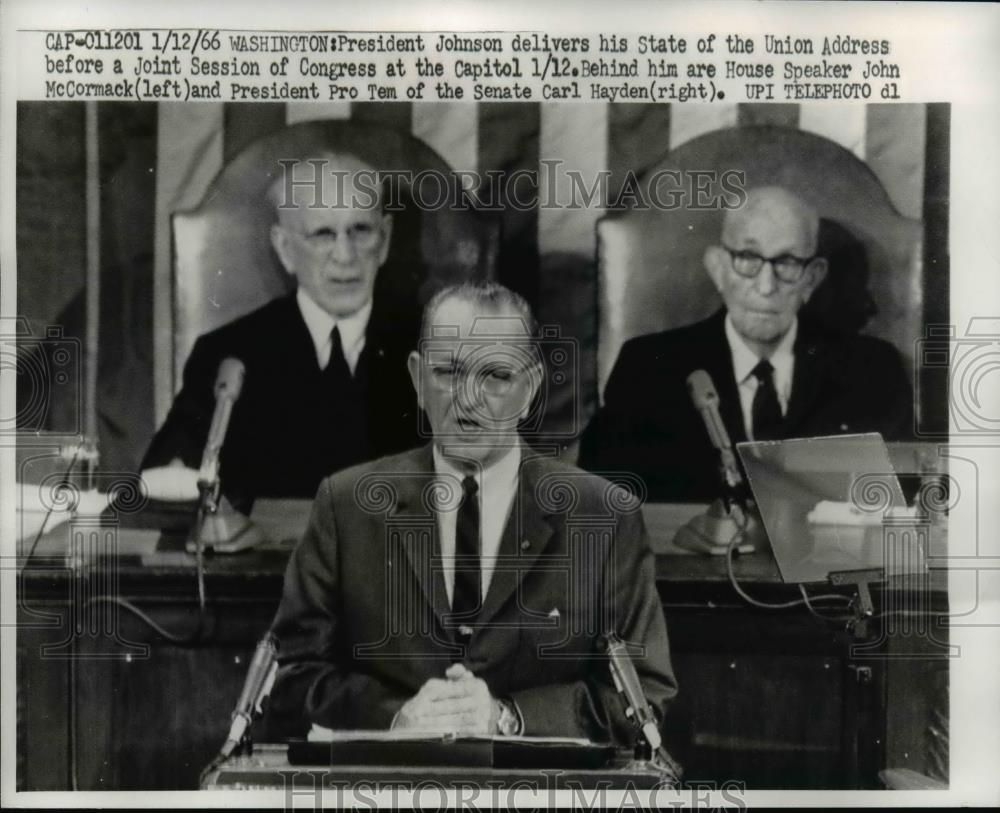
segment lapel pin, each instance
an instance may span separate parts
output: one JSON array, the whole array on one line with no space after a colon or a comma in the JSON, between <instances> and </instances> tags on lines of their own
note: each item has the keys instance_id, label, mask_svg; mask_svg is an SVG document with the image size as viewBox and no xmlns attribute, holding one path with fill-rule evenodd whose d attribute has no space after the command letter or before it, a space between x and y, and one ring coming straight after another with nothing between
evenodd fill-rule
<instances>
[{"instance_id":1,"label":"lapel pin","mask_svg":"<svg viewBox=\"0 0 1000 813\"><path fill-rule=\"evenodd\" d=\"M526 551L530 549L532 543L528 540L523 540L520 547L522 551Z\"/></svg>"}]
</instances>

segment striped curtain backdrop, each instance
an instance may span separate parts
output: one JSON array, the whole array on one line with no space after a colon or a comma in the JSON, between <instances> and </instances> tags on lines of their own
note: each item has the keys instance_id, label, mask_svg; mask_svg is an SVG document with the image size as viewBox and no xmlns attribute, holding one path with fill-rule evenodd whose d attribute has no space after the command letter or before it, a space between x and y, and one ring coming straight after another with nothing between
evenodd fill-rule
<instances>
[{"instance_id":1,"label":"striped curtain backdrop","mask_svg":"<svg viewBox=\"0 0 1000 813\"><path fill-rule=\"evenodd\" d=\"M133 470L171 402L177 383L173 378L173 267L170 214L197 207L218 171L252 141L294 123L319 118L376 121L414 134L436 150L456 170L480 172L529 170L538 172L538 199L567 199L567 170L577 170L584 179L607 173L609 198L614 199L629 171L639 176L677 146L712 130L768 123L796 127L825 136L863 159L882 183L900 215L923 221L924 249L922 277L911 282L923 288L923 324L946 323L949 317L948 223L949 219L950 114L949 105L679 105L538 103L196 104L97 103L101 204L100 255L100 337L97 398L101 465L110 470ZM17 310L37 336L54 324L81 343L85 336L87 210L83 102L19 102L17 116ZM605 212L597 198L585 209L505 210L498 269L500 279L529 298L543 323L557 325L578 348L579 373L572 384L552 391L548 414L564 437L584 423L597 400L597 277L594 224ZM49 430L75 431L79 403L53 395L45 421ZM947 427L947 395L921 391L921 409L935 427ZM553 181L545 161L563 162Z\"/></svg>"},{"instance_id":2,"label":"striped curtain backdrop","mask_svg":"<svg viewBox=\"0 0 1000 813\"><path fill-rule=\"evenodd\" d=\"M577 170L588 180L607 170L612 196L629 170L639 175L675 147L714 129L766 123L800 128L831 139L867 161L901 214L919 220L924 205L926 105L684 104L680 105L537 103L344 103L160 105L158 117L158 156L155 217L154 290L155 347L168 351L172 326L170 213L195 206L220 168L251 141L293 123L318 119L353 119L379 122L414 134L436 150L456 170L478 171L527 169L539 172L538 199L569 196L570 189L548 187L569 182L565 173L546 173L540 161L558 159L565 170ZM590 398L594 380L595 222L603 214L602 201L595 199L588 207L505 212L499 266L502 281L525 294L536 307L543 322L556 323L581 342L581 390ZM169 359L156 360L155 399L157 424L164 416L175 388Z\"/></svg>"}]
</instances>

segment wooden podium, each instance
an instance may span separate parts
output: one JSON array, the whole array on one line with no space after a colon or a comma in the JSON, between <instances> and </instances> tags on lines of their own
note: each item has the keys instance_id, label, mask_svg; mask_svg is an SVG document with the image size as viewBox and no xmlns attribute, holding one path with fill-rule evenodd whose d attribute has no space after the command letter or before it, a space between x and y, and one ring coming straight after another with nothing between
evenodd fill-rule
<instances>
[{"instance_id":1,"label":"wooden podium","mask_svg":"<svg viewBox=\"0 0 1000 813\"><path fill-rule=\"evenodd\" d=\"M489 788L518 788L543 791L603 788L607 790L637 789L642 790L673 788L672 779L651 763L636 763L628 751L623 752L605 767L596 769L553 769L540 764L537 769L501 769L478 766L366 765L292 765L288 759L288 746L284 744L255 745L253 755L233 756L204 778L201 787L206 790L262 790L307 791L317 789L349 789L360 785L370 792L384 788L411 789L432 786L448 789Z\"/></svg>"}]
</instances>

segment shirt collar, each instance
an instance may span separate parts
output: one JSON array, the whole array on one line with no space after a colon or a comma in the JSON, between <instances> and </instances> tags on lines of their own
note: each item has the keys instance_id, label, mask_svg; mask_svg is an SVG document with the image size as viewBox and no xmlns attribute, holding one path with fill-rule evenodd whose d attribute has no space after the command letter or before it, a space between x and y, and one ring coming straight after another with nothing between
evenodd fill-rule
<instances>
[{"instance_id":1,"label":"shirt collar","mask_svg":"<svg viewBox=\"0 0 1000 813\"><path fill-rule=\"evenodd\" d=\"M346 353L364 339L372 309L371 299L359 310L347 317L333 317L319 305L300 287L296 293L296 300L318 355L330 340L330 335L335 325L339 327L342 346Z\"/></svg>"},{"instance_id":2,"label":"shirt collar","mask_svg":"<svg viewBox=\"0 0 1000 813\"><path fill-rule=\"evenodd\" d=\"M494 489L509 487L516 481L522 456L520 442L516 442L498 461L485 468L477 468L474 477L482 492L494 493ZM435 472L440 475L452 475L462 480L468 475L455 462L444 455L435 442L433 448L433 453Z\"/></svg>"},{"instance_id":3,"label":"shirt collar","mask_svg":"<svg viewBox=\"0 0 1000 813\"><path fill-rule=\"evenodd\" d=\"M726 336L731 352L735 378L738 384L744 382L750 375L760 360L756 353L747 346L743 339L737 332L727 312L724 323ZM782 338L769 359L772 365L776 370L780 368L790 370L794 360L793 351L798 329L798 321L796 316L790 328Z\"/></svg>"}]
</instances>

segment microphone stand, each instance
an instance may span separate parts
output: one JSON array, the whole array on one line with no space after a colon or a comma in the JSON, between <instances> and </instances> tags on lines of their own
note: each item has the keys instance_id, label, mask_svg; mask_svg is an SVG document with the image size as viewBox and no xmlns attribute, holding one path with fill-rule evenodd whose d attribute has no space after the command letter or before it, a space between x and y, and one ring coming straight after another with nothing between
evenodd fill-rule
<instances>
[{"instance_id":1,"label":"microphone stand","mask_svg":"<svg viewBox=\"0 0 1000 813\"><path fill-rule=\"evenodd\" d=\"M248 517L236 511L225 497L220 494L220 481L217 475L210 481L199 479L198 485L200 496L198 518L186 546L189 553L195 553L199 555L207 549L219 553L233 553L248 549L259 543L263 538L259 529L252 523Z\"/></svg>"},{"instance_id":2,"label":"microphone stand","mask_svg":"<svg viewBox=\"0 0 1000 813\"><path fill-rule=\"evenodd\" d=\"M636 731L636 738L633 751L633 762L638 766L652 765L662 773L668 775L674 784L680 783L684 769L671 756L664 746L653 710L644 694L625 642L616 633L610 632L605 634L610 669L614 685L624 704L626 718L631 721Z\"/></svg>"},{"instance_id":3,"label":"microphone stand","mask_svg":"<svg viewBox=\"0 0 1000 813\"><path fill-rule=\"evenodd\" d=\"M673 540L674 545L697 553L721 556L726 556L731 544L738 534L743 537L734 552L751 553L756 549L750 539L748 531L760 531L760 522L756 520L746 497L746 487L739 469L730 438L719 412L719 397L709 374L702 370L696 370L686 380L694 405L704 420L707 433L719 456L719 477L722 495L710 505L705 513L695 516L677 531Z\"/></svg>"},{"instance_id":4,"label":"microphone stand","mask_svg":"<svg viewBox=\"0 0 1000 813\"><path fill-rule=\"evenodd\" d=\"M187 551L201 556L206 548L219 553L231 553L244 550L262 541L262 535L246 516L235 511L225 497L220 495L220 457L233 408L242 388L245 367L238 358L226 357L220 364L215 386L216 403L203 454L198 480L200 499L198 519L186 544Z\"/></svg>"},{"instance_id":5,"label":"microphone stand","mask_svg":"<svg viewBox=\"0 0 1000 813\"><path fill-rule=\"evenodd\" d=\"M200 787L204 787L208 778L233 754L253 755L252 723L263 714L263 707L272 690L278 669L277 654L277 639L269 632L259 642L250 663L241 693L231 717L231 724L225 741L216 756L200 774Z\"/></svg>"},{"instance_id":6,"label":"microphone stand","mask_svg":"<svg viewBox=\"0 0 1000 813\"><path fill-rule=\"evenodd\" d=\"M740 553L751 553L757 548L752 540L755 531L759 534L760 524L755 511L742 497L734 493L734 489L726 488L723 495L712 502L704 513L698 514L678 529L673 539L673 545L698 553L725 557L730 543L737 534L741 534L743 539L734 550Z\"/></svg>"}]
</instances>

